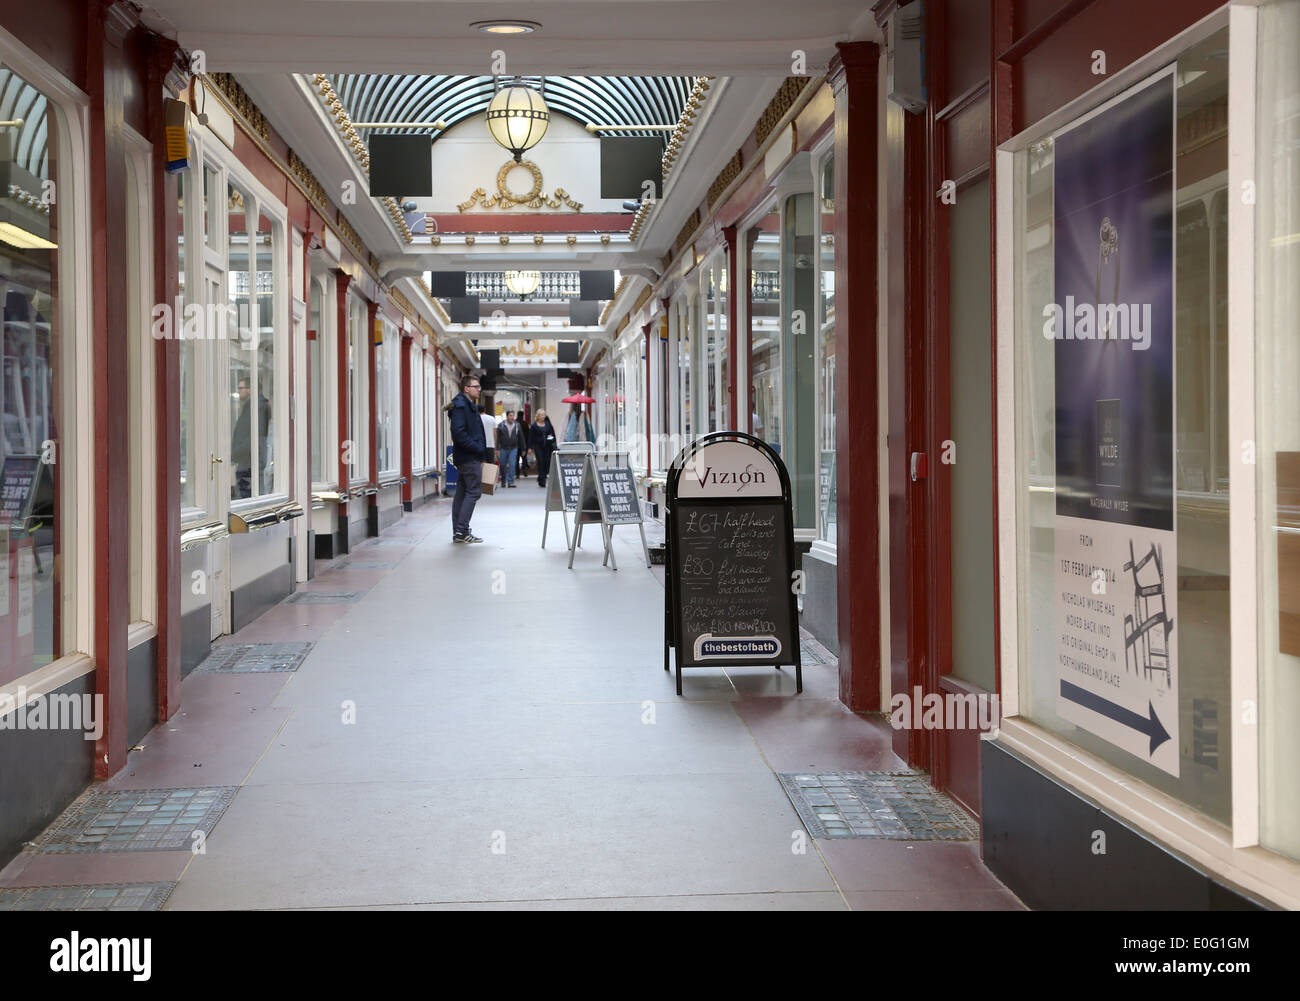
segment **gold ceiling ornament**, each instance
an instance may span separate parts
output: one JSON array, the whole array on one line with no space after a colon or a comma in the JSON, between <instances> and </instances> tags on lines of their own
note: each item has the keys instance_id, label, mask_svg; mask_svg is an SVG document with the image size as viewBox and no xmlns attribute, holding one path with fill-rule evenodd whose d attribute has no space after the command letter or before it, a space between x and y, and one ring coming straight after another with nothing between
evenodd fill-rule
<instances>
[{"instance_id":1,"label":"gold ceiling ornament","mask_svg":"<svg viewBox=\"0 0 1300 1001\"><path fill-rule=\"evenodd\" d=\"M542 245L544 241L542 234L538 234L533 236L533 241L535 245Z\"/></svg>"},{"instance_id":2,"label":"gold ceiling ornament","mask_svg":"<svg viewBox=\"0 0 1300 1001\"><path fill-rule=\"evenodd\" d=\"M576 235L570 235L566 236L566 243L571 246L575 245L577 241Z\"/></svg>"},{"instance_id":3,"label":"gold ceiling ornament","mask_svg":"<svg viewBox=\"0 0 1300 1001\"><path fill-rule=\"evenodd\" d=\"M431 236L431 246L440 246L441 242L441 235L435 234Z\"/></svg>"},{"instance_id":4,"label":"gold ceiling ornament","mask_svg":"<svg viewBox=\"0 0 1300 1001\"><path fill-rule=\"evenodd\" d=\"M465 235L464 241L467 246L473 246L476 241L476 237L473 235Z\"/></svg>"},{"instance_id":5,"label":"gold ceiling ornament","mask_svg":"<svg viewBox=\"0 0 1300 1001\"><path fill-rule=\"evenodd\" d=\"M600 241L602 245L608 245L610 242L610 235L607 233L602 233L600 236Z\"/></svg>"},{"instance_id":6,"label":"gold ceiling ornament","mask_svg":"<svg viewBox=\"0 0 1300 1001\"><path fill-rule=\"evenodd\" d=\"M507 210L520 205L535 209L546 207L556 209L566 206L575 211L581 211L583 206L571 198L563 188L556 188L553 196L548 196L543 190L543 176L539 167L530 160L515 161L510 160L503 165L497 175L495 196L488 196L484 188L477 188L466 202L458 204L458 211L463 213L478 204L487 209L496 208ZM525 193L516 193L509 188L508 177L516 168L522 168L532 176L532 187Z\"/></svg>"},{"instance_id":7,"label":"gold ceiling ornament","mask_svg":"<svg viewBox=\"0 0 1300 1001\"><path fill-rule=\"evenodd\" d=\"M510 242L510 238L508 234L499 234L499 243L502 245L508 245Z\"/></svg>"}]
</instances>

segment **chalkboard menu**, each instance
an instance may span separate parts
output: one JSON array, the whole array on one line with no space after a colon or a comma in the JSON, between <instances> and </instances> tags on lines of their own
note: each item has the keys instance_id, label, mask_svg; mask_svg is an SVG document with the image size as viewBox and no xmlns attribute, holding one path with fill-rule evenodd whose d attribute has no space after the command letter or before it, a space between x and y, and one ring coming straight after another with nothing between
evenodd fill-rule
<instances>
[{"instance_id":1,"label":"chalkboard menu","mask_svg":"<svg viewBox=\"0 0 1300 1001\"><path fill-rule=\"evenodd\" d=\"M667 497L667 570L665 616L665 670L670 647L676 651L677 690L680 695L682 668L717 666L796 666L797 691L802 691L797 609L793 586L794 551L789 479L779 457L763 441L740 432L721 432L701 438L677 457L669 474Z\"/></svg>"},{"instance_id":2,"label":"chalkboard menu","mask_svg":"<svg viewBox=\"0 0 1300 1001\"><path fill-rule=\"evenodd\" d=\"M578 443L567 443L552 453L550 462L549 483L547 488L542 543L544 549L550 513L559 511L565 529L567 549L569 545L569 526L563 512L575 512L578 508L586 457L592 452L592 446L584 441L579 449Z\"/></svg>"},{"instance_id":3,"label":"chalkboard menu","mask_svg":"<svg viewBox=\"0 0 1300 1001\"><path fill-rule=\"evenodd\" d=\"M36 455L24 455L17 454L5 456L3 470L0 474L0 524L7 525L25 521L30 512L34 495L40 476L40 457Z\"/></svg>"}]
</instances>

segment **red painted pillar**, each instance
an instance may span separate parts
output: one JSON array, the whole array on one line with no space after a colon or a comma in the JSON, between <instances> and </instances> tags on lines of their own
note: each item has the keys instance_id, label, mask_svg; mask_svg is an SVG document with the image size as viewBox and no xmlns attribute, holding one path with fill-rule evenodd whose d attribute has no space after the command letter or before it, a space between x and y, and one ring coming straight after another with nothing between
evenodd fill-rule
<instances>
[{"instance_id":1,"label":"red painted pillar","mask_svg":"<svg viewBox=\"0 0 1300 1001\"><path fill-rule=\"evenodd\" d=\"M373 486L378 480L377 432L376 359L376 349L375 338L378 304L370 301L367 306L366 350L368 362L367 367L368 393L368 482ZM373 496L369 506L376 506L377 496Z\"/></svg>"},{"instance_id":2,"label":"red painted pillar","mask_svg":"<svg viewBox=\"0 0 1300 1001\"><path fill-rule=\"evenodd\" d=\"M744 294L747 298L746 311L745 366L746 378L750 380L750 386L746 398L747 403L743 423L738 422L736 427L742 427L749 433L753 434L753 418L755 410L754 388L752 369L753 321L752 294L753 286L753 250L759 235L759 228L756 224L746 232L746 272L742 291L738 290L738 294Z\"/></svg>"},{"instance_id":3,"label":"red painted pillar","mask_svg":"<svg viewBox=\"0 0 1300 1001\"><path fill-rule=\"evenodd\" d=\"M179 550L181 493L178 471L180 464L180 342L173 338L153 339L156 419L154 433L155 463L157 595L157 636L156 640L157 718L161 721L171 718L180 705L181 579ZM153 50L147 66L148 94L148 135L152 143L154 272L155 302L174 304L179 290L177 179L166 170L164 88L166 77L175 65L177 43L158 36L153 39Z\"/></svg>"},{"instance_id":4,"label":"red painted pillar","mask_svg":"<svg viewBox=\"0 0 1300 1001\"><path fill-rule=\"evenodd\" d=\"M651 397L651 366L653 362L652 355L652 333L657 325L657 320L643 326L643 331L645 350L645 435L646 477L651 476L653 459L651 414L654 403Z\"/></svg>"},{"instance_id":5,"label":"red painted pillar","mask_svg":"<svg viewBox=\"0 0 1300 1001\"><path fill-rule=\"evenodd\" d=\"M128 70L122 44L132 24L123 9L104 2L87 5L87 87L90 98L90 167L92 260L92 357L90 361L94 410L102 419L95 421L92 450L94 511L93 561L95 580L93 649L96 693L102 697L105 726L95 748L94 775L107 779L124 765L127 752L127 626L129 618L129 441L127 260L116 248L126 229L126 157L123 118Z\"/></svg>"},{"instance_id":6,"label":"red painted pillar","mask_svg":"<svg viewBox=\"0 0 1300 1001\"><path fill-rule=\"evenodd\" d=\"M406 480L400 489L404 510L412 510L412 415L411 411L412 389L411 385L412 373L411 357L412 353L412 335L404 329L400 334L400 409L401 464L400 475Z\"/></svg>"},{"instance_id":7,"label":"red painted pillar","mask_svg":"<svg viewBox=\"0 0 1300 1001\"><path fill-rule=\"evenodd\" d=\"M725 226L722 231L726 245L727 271L729 278L730 292L727 297L726 319L728 330L728 356L730 362L727 375L728 411L731 416L730 426L735 429L740 429L743 425L740 414L737 408L738 400L737 390L739 362L738 349L738 321L739 315L737 271L738 265L737 225Z\"/></svg>"},{"instance_id":8,"label":"red painted pillar","mask_svg":"<svg viewBox=\"0 0 1300 1001\"><path fill-rule=\"evenodd\" d=\"M351 470L348 459L355 456L355 443L349 444L348 341L348 288L352 280L351 276L340 270L336 270L337 329L337 389L338 393L337 424L339 450L338 463L338 490L342 497L339 503L338 516L338 530L341 534L340 551L348 552L348 514L347 501Z\"/></svg>"},{"instance_id":9,"label":"red painted pillar","mask_svg":"<svg viewBox=\"0 0 1300 1001\"><path fill-rule=\"evenodd\" d=\"M880 709L880 606L877 597L880 582L879 481L877 457L881 439L876 403L880 389L877 367L877 311L878 305L877 232L878 121L877 106L878 46L870 42L839 43L828 75L835 97L836 399L866 401L853 420L836 421L838 517L837 597L839 652L839 698L854 712Z\"/></svg>"}]
</instances>

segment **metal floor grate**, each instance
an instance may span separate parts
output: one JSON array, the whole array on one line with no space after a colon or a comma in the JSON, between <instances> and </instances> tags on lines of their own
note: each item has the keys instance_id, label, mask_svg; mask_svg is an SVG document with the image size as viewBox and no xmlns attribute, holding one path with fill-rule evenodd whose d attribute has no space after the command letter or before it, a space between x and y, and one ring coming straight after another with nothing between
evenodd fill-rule
<instances>
[{"instance_id":1,"label":"metal floor grate","mask_svg":"<svg viewBox=\"0 0 1300 1001\"><path fill-rule=\"evenodd\" d=\"M68 807L27 849L38 853L69 853L111 851L151 851L190 849L195 842L194 833L199 830L207 837L234 798L238 787L210 787L206 788L125 790L91 789Z\"/></svg>"},{"instance_id":2,"label":"metal floor grate","mask_svg":"<svg viewBox=\"0 0 1300 1001\"><path fill-rule=\"evenodd\" d=\"M284 600L285 604L323 604L354 603L360 599L364 593L359 591L343 592L322 592L299 590Z\"/></svg>"},{"instance_id":3,"label":"metal floor grate","mask_svg":"<svg viewBox=\"0 0 1300 1001\"><path fill-rule=\"evenodd\" d=\"M195 668L194 673L265 673L297 671L314 645L310 642L283 642L279 643L245 644L221 644L213 647L210 655Z\"/></svg>"},{"instance_id":4,"label":"metal floor grate","mask_svg":"<svg viewBox=\"0 0 1300 1001\"><path fill-rule=\"evenodd\" d=\"M10 889L0 889L0 911L159 911L176 884L165 882L160 883L47 886Z\"/></svg>"},{"instance_id":5,"label":"metal floor grate","mask_svg":"<svg viewBox=\"0 0 1300 1001\"><path fill-rule=\"evenodd\" d=\"M900 840L976 840L979 832L973 821L950 799L931 787L924 772L869 772L836 772L782 774L778 777L804 825L815 838L874 838Z\"/></svg>"}]
</instances>

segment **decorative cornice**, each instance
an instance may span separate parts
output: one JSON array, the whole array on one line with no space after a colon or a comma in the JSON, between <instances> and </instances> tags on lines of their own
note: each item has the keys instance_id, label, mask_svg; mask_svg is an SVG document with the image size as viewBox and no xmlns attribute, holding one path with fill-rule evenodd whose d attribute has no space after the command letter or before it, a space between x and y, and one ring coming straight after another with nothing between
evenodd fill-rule
<instances>
[{"instance_id":1,"label":"decorative cornice","mask_svg":"<svg viewBox=\"0 0 1300 1001\"><path fill-rule=\"evenodd\" d=\"M634 313L640 310L652 297L653 290L650 286L646 286L633 305L631 312Z\"/></svg>"},{"instance_id":2,"label":"decorative cornice","mask_svg":"<svg viewBox=\"0 0 1300 1001\"><path fill-rule=\"evenodd\" d=\"M370 255L360 235L346 218L340 213L337 219L337 225L341 235L349 244L362 260L369 261Z\"/></svg>"},{"instance_id":3,"label":"decorative cornice","mask_svg":"<svg viewBox=\"0 0 1300 1001\"><path fill-rule=\"evenodd\" d=\"M401 311L409 317L415 317L417 314L409 300L406 296L395 287L387 289L387 295L390 301Z\"/></svg>"},{"instance_id":4,"label":"decorative cornice","mask_svg":"<svg viewBox=\"0 0 1300 1001\"><path fill-rule=\"evenodd\" d=\"M238 83L232 74L224 73L203 74L204 79L209 82L224 95L233 109L253 131L263 139L269 141L271 133L269 122L266 117Z\"/></svg>"},{"instance_id":5,"label":"decorative cornice","mask_svg":"<svg viewBox=\"0 0 1300 1001\"><path fill-rule=\"evenodd\" d=\"M333 214L334 209L324 188L314 174L294 150L288 149L288 166L293 175L305 190L311 201L324 217L328 217Z\"/></svg>"},{"instance_id":6,"label":"decorative cornice","mask_svg":"<svg viewBox=\"0 0 1300 1001\"><path fill-rule=\"evenodd\" d=\"M808 76L787 77L760 117L755 127L756 142L761 145L789 110L806 87L819 79Z\"/></svg>"},{"instance_id":7,"label":"decorative cornice","mask_svg":"<svg viewBox=\"0 0 1300 1001\"><path fill-rule=\"evenodd\" d=\"M742 165L741 152L738 150L722 169L709 187L707 195L707 202L711 209L727 186L739 176Z\"/></svg>"},{"instance_id":8,"label":"decorative cornice","mask_svg":"<svg viewBox=\"0 0 1300 1001\"><path fill-rule=\"evenodd\" d=\"M687 219L678 233L673 246L673 256L679 254L701 223L701 213L697 207Z\"/></svg>"},{"instance_id":9,"label":"decorative cornice","mask_svg":"<svg viewBox=\"0 0 1300 1001\"><path fill-rule=\"evenodd\" d=\"M713 77L698 77L687 100L680 118L669 139L667 148L662 159L662 171L665 184L695 120L706 99Z\"/></svg>"},{"instance_id":10,"label":"decorative cornice","mask_svg":"<svg viewBox=\"0 0 1300 1001\"><path fill-rule=\"evenodd\" d=\"M320 100L328 112L333 115L344 144L348 146L362 173L369 177L370 156L367 148L353 124L348 112L335 92L326 75L317 73L312 79ZM405 242L409 244L413 242L413 236L398 203L390 195L376 199L381 203Z\"/></svg>"},{"instance_id":11,"label":"decorative cornice","mask_svg":"<svg viewBox=\"0 0 1300 1001\"><path fill-rule=\"evenodd\" d=\"M654 200L647 200L642 202L635 215L631 225L628 231L629 239L634 244L649 215L654 204Z\"/></svg>"}]
</instances>

